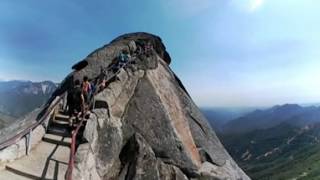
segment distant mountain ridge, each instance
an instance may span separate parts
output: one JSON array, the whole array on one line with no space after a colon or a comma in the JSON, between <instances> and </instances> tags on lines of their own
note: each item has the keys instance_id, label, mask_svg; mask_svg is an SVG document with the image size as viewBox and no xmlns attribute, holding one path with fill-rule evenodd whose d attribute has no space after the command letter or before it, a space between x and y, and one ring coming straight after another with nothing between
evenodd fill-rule
<instances>
[{"instance_id":1,"label":"distant mountain ridge","mask_svg":"<svg viewBox=\"0 0 320 180\"><path fill-rule=\"evenodd\" d=\"M26 81L22 81L17 80L13 81L0 81L0 112L9 116L17 118L22 116L26 114L45 103L57 87L56 83L49 81L38 82Z\"/></svg>"},{"instance_id":2,"label":"distant mountain ridge","mask_svg":"<svg viewBox=\"0 0 320 180\"><path fill-rule=\"evenodd\" d=\"M290 179L320 179L318 168L320 164L319 160L320 154L320 107L314 106L305 107L295 104L286 104L284 105L278 105L265 110L257 110L231 121L224 126L224 131L219 135L224 145L230 154L252 179L263 180L267 180L271 179L275 180Z\"/></svg>"},{"instance_id":3,"label":"distant mountain ridge","mask_svg":"<svg viewBox=\"0 0 320 180\"><path fill-rule=\"evenodd\" d=\"M257 108L251 107L210 107L212 108L206 107L202 107L201 110L202 112L208 120L213 129L217 132L218 132L222 131L222 127L227 123L244 115L256 109Z\"/></svg>"},{"instance_id":4,"label":"distant mountain ridge","mask_svg":"<svg viewBox=\"0 0 320 180\"><path fill-rule=\"evenodd\" d=\"M284 123L282 123L274 127L267 129L250 131L251 132L234 135L225 135L219 136L230 154L252 179L262 180L275 179L292 179L297 178L303 174L307 177L304 179L319 179L320 175L318 172L320 152L320 123L315 123L299 127Z\"/></svg>"},{"instance_id":5,"label":"distant mountain ridge","mask_svg":"<svg viewBox=\"0 0 320 180\"><path fill-rule=\"evenodd\" d=\"M278 105L268 109L264 110L256 110L248 114L236 119L229 122L223 127L223 133L240 133L249 132L258 129L265 129L274 127L280 124L285 122L297 126L302 126L306 124L311 123L320 122L320 107L313 106L307 107L303 107L296 104L286 104L284 105Z\"/></svg>"}]
</instances>

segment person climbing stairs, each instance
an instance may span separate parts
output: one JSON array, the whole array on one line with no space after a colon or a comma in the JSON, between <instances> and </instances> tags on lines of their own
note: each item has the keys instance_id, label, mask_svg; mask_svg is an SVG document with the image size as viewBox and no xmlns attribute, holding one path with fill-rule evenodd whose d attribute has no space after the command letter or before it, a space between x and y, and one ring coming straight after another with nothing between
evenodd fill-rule
<instances>
[{"instance_id":1,"label":"person climbing stairs","mask_svg":"<svg viewBox=\"0 0 320 180\"><path fill-rule=\"evenodd\" d=\"M26 147L26 153L27 155L6 164L3 170L0 170L0 177L4 179L16 180L39 179L48 179L53 180L72 179L72 170L74 167L74 157L78 144L82 142L82 136L86 122L86 116L88 115L86 111L79 117L75 127L70 128L69 123L70 116L61 105L61 97L59 103L52 106L54 114L47 113L49 114L43 116L43 120L50 116L50 119L47 126L42 120L37 126L45 125L43 126L47 128L46 133L42 138L42 139L29 153L29 148ZM109 68L105 70L104 78L107 84L115 79L118 73L130 63L126 62L122 67L115 72L112 72ZM51 110L46 109L46 112L51 112ZM65 93L60 96L64 97ZM95 107L93 102L93 108Z\"/></svg>"}]
</instances>

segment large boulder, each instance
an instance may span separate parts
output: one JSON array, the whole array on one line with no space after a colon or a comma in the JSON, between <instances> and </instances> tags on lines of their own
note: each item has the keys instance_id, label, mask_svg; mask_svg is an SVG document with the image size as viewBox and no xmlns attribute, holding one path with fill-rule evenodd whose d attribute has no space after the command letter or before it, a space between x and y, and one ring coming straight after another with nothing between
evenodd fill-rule
<instances>
[{"instance_id":1,"label":"large boulder","mask_svg":"<svg viewBox=\"0 0 320 180\"><path fill-rule=\"evenodd\" d=\"M73 174L75 179L93 180L104 179L165 179L169 180L174 179L228 179L245 180L250 179L236 164L226 151L214 132L177 77L172 71L169 66L171 59L159 37L145 33L134 33L120 36L107 45L95 51L73 67L75 71L70 74L56 91L55 95L66 91L74 79L80 79L84 76L94 79L98 77L102 68L107 68L121 50L125 49L130 52L135 63L127 66L119 71L106 88L95 96L95 106L86 125L83 138L88 142L79 146L76 156L76 164ZM143 45L149 43L154 47L148 55L136 53Z\"/></svg>"}]
</instances>

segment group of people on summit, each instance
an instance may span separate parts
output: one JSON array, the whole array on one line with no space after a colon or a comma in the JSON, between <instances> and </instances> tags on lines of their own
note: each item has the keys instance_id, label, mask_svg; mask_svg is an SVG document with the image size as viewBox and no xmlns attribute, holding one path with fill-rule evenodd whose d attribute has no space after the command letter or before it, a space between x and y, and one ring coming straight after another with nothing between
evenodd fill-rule
<instances>
[{"instance_id":1,"label":"group of people on summit","mask_svg":"<svg viewBox=\"0 0 320 180\"><path fill-rule=\"evenodd\" d=\"M73 82L73 87L68 90L67 97L67 104L69 119L69 125L71 128L75 124L74 121L77 121L81 115L84 115L91 108L94 95L100 92L107 87L108 83L108 79L107 75L109 69L116 75L122 67L123 68L128 64L134 64L134 56L144 53L148 57L153 48L151 43L147 42L143 47L143 49L139 46L131 57L129 50L122 50L114 61L109 65L108 70L101 69L100 75L95 79L90 82L88 76L84 76L82 82L78 79Z\"/></svg>"}]
</instances>

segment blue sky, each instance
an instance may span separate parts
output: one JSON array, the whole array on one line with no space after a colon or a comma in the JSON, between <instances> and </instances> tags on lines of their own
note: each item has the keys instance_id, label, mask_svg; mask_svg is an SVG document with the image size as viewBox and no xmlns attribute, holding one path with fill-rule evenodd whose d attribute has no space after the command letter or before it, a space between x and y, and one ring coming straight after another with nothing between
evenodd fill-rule
<instances>
[{"instance_id":1,"label":"blue sky","mask_svg":"<svg viewBox=\"0 0 320 180\"><path fill-rule=\"evenodd\" d=\"M49 80L60 81L69 73L73 64L82 59L93 50L109 42L117 36L128 32L145 31L159 35L163 40L173 60L171 67L178 74L197 104L204 106L270 106L275 104L292 103L307 103L320 102L320 63L319 59L320 49L320 1L315 0L163 0L112 1L108 0L50 0L46 1L32 0L25 1L1 0L0 7L0 79L6 80L10 79Z\"/></svg>"}]
</instances>

